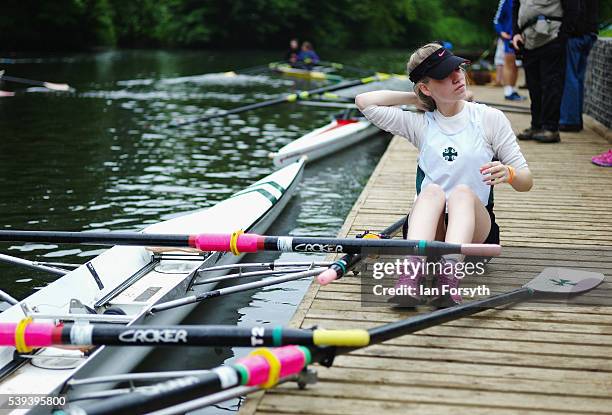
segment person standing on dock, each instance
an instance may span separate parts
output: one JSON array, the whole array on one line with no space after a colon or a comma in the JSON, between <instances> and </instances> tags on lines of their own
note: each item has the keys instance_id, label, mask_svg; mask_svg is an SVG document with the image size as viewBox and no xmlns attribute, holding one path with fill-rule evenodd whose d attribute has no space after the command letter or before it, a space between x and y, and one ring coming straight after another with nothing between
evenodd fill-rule
<instances>
[{"instance_id":1,"label":"person standing on dock","mask_svg":"<svg viewBox=\"0 0 612 415\"><path fill-rule=\"evenodd\" d=\"M584 98L584 82L588 56L597 37L599 0L581 0L579 15L574 30L567 41L566 50L566 73L560 112L560 131L577 132L583 129L582 115Z\"/></svg>"},{"instance_id":2,"label":"person standing on dock","mask_svg":"<svg viewBox=\"0 0 612 415\"><path fill-rule=\"evenodd\" d=\"M320 60L319 57L314 50L312 44L308 41L304 41L302 44L301 50L297 56L298 60L298 65L304 69L312 70L313 66L318 64Z\"/></svg>"},{"instance_id":3,"label":"person standing on dock","mask_svg":"<svg viewBox=\"0 0 612 415\"><path fill-rule=\"evenodd\" d=\"M523 101L525 98L516 92L515 87L518 75L518 70L516 62L515 52L511 45L512 35L512 4L513 0L500 0L497 12L493 21L495 29L503 44L503 76L504 96L506 100L515 101Z\"/></svg>"},{"instance_id":4,"label":"person standing on dock","mask_svg":"<svg viewBox=\"0 0 612 415\"><path fill-rule=\"evenodd\" d=\"M365 117L382 129L407 138L419 151L416 190L418 195L409 216L408 239L421 240L438 240L455 243L499 243L499 231L493 211L493 185L508 184L518 191L529 191L534 181L508 120L501 111L487 106L466 101L467 95L465 70L460 66L467 62L436 43L430 43L420 48L410 56L407 66L409 77L414 84L414 92L374 91L357 95L355 102ZM436 277L437 294L432 297L432 305L443 307L461 303L461 295L448 293L457 290L460 278L455 275L459 265L463 266L464 257L460 255L444 255L442 271ZM426 277L423 267L425 258L412 256L407 258L413 272L400 275L395 287L407 292L419 293ZM390 302L403 307L412 307L423 302L421 295L395 295ZM423 111L415 113L400 110L400 105L415 105Z\"/></svg>"},{"instance_id":5,"label":"person standing on dock","mask_svg":"<svg viewBox=\"0 0 612 415\"><path fill-rule=\"evenodd\" d=\"M566 65L566 40L569 34L574 31L574 26L578 11L578 0L549 0L544 2L536 0L516 0L513 4L513 46L518 50L523 50L523 65L531 101L531 127L525 130L518 135L519 140L534 140L544 143L555 143L560 141L559 126L561 98L562 99Z\"/></svg>"}]
</instances>

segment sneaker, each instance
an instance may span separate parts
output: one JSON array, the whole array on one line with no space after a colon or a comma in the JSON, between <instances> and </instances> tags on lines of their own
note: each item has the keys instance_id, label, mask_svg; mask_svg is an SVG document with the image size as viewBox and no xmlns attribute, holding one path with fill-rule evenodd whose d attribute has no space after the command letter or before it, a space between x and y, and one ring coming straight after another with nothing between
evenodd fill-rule
<instances>
[{"instance_id":1,"label":"sneaker","mask_svg":"<svg viewBox=\"0 0 612 415\"><path fill-rule=\"evenodd\" d=\"M592 163L593 163L599 166L606 167L612 167L612 149L599 155L592 157Z\"/></svg>"},{"instance_id":2,"label":"sneaker","mask_svg":"<svg viewBox=\"0 0 612 415\"><path fill-rule=\"evenodd\" d=\"M421 290L421 286L424 282L425 276L419 267L419 271L414 275L410 272L400 275L394 287L396 289L403 289L406 294L397 294L386 301L396 307L407 308L416 306L422 303L422 298L420 294ZM415 268L417 264L424 264L424 261L417 257L408 257L408 266L411 267L413 263Z\"/></svg>"},{"instance_id":3,"label":"sneaker","mask_svg":"<svg viewBox=\"0 0 612 415\"><path fill-rule=\"evenodd\" d=\"M541 129L529 128L527 128L517 135L518 140L532 140L534 139L534 135L541 133L542 131Z\"/></svg>"},{"instance_id":4,"label":"sneaker","mask_svg":"<svg viewBox=\"0 0 612 415\"><path fill-rule=\"evenodd\" d=\"M458 263L454 261L442 261L442 273L436 277L436 287L439 295L432 297L431 301L431 305L440 308L445 308L460 304L461 304L463 300L461 295L451 291L458 288L460 279L456 278L453 271L454 265ZM452 268L446 264L453 264Z\"/></svg>"},{"instance_id":5,"label":"sneaker","mask_svg":"<svg viewBox=\"0 0 612 415\"><path fill-rule=\"evenodd\" d=\"M559 127L559 131L566 132L577 132L582 131L583 127L582 125L576 124L560 124Z\"/></svg>"},{"instance_id":6,"label":"sneaker","mask_svg":"<svg viewBox=\"0 0 612 415\"><path fill-rule=\"evenodd\" d=\"M533 135L533 139L538 142L543 143L555 143L560 142L560 135L558 131L555 131L543 130Z\"/></svg>"},{"instance_id":7,"label":"sneaker","mask_svg":"<svg viewBox=\"0 0 612 415\"><path fill-rule=\"evenodd\" d=\"M520 95L515 91L511 94L506 96L505 95L505 100L514 101L522 101L526 100L526 98Z\"/></svg>"}]
</instances>

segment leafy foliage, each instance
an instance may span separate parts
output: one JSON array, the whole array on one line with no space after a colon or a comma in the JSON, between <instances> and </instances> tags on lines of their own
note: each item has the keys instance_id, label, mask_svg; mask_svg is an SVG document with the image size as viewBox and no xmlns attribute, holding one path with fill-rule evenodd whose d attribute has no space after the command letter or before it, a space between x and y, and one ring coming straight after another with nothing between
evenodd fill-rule
<instances>
[{"instance_id":1,"label":"leafy foliage","mask_svg":"<svg viewBox=\"0 0 612 415\"><path fill-rule=\"evenodd\" d=\"M142 47L284 48L290 37L312 40L318 48L409 47L435 39L449 40L458 48L483 48L489 46L494 36L492 22L497 6L496 0L301 0L54 0L3 0L3 11L0 15L0 30L4 38L0 48L6 50L25 50L83 49L101 46ZM609 20L612 6L600 1L602 21Z\"/></svg>"}]
</instances>

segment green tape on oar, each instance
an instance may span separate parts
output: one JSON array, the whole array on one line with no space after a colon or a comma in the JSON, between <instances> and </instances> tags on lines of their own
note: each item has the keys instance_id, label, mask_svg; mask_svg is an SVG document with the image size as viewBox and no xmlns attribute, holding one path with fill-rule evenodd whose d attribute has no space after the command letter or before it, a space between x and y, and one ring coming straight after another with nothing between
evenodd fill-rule
<instances>
[{"instance_id":1,"label":"green tape on oar","mask_svg":"<svg viewBox=\"0 0 612 415\"><path fill-rule=\"evenodd\" d=\"M421 255L426 255L427 245L427 241L423 240L420 240L418 243L418 253Z\"/></svg>"},{"instance_id":2,"label":"green tape on oar","mask_svg":"<svg viewBox=\"0 0 612 415\"><path fill-rule=\"evenodd\" d=\"M283 327L281 326L275 326L272 332L273 347L277 347L282 346L282 335Z\"/></svg>"},{"instance_id":3,"label":"green tape on oar","mask_svg":"<svg viewBox=\"0 0 612 415\"><path fill-rule=\"evenodd\" d=\"M324 345L329 346L345 346L350 347L365 346L369 344L370 336L367 330L353 329L355 330L315 330L313 333L313 344L320 346Z\"/></svg>"},{"instance_id":4,"label":"green tape on oar","mask_svg":"<svg viewBox=\"0 0 612 415\"><path fill-rule=\"evenodd\" d=\"M239 372L241 380L240 385L244 385L248 384L250 376L249 374L249 370L244 366L242 364L238 363L231 366L238 372Z\"/></svg>"}]
</instances>

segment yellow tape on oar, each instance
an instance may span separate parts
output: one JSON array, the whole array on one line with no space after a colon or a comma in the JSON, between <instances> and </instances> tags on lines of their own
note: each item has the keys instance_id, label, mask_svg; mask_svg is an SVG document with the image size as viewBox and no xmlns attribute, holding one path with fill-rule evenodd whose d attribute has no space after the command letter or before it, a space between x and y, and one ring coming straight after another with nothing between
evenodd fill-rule
<instances>
[{"instance_id":1,"label":"yellow tape on oar","mask_svg":"<svg viewBox=\"0 0 612 415\"><path fill-rule=\"evenodd\" d=\"M270 349L266 348L260 348L253 351L248 355L253 356L260 356L264 358L268 364L269 369L268 374L268 378L266 382L260 385L262 388L267 389L271 388L277 384L280 378L281 367L281 363L279 359Z\"/></svg>"},{"instance_id":2,"label":"yellow tape on oar","mask_svg":"<svg viewBox=\"0 0 612 415\"><path fill-rule=\"evenodd\" d=\"M376 74L377 80L383 81L381 80L387 80L391 78L392 76L391 74L378 72Z\"/></svg>"},{"instance_id":3,"label":"yellow tape on oar","mask_svg":"<svg viewBox=\"0 0 612 415\"><path fill-rule=\"evenodd\" d=\"M33 321L32 317L28 317L21 320L17 325L15 331L15 344L16 350L20 353L30 353L33 349L32 347L28 347L25 340L25 331L28 325Z\"/></svg>"},{"instance_id":4,"label":"yellow tape on oar","mask_svg":"<svg viewBox=\"0 0 612 415\"><path fill-rule=\"evenodd\" d=\"M354 329L352 330L314 330L313 335L313 344L320 346L326 345L329 346L365 346L369 344L371 338L367 330Z\"/></svg>"},{"instance_id":5,"label":"yellow tape on oar","mask_svg":"<svg viewBox=\"0 0 612 415\"><path fill-rule=\"evenodd\" d=\"M240 251L238 249L237 245L238 237L243 234L244 234L244 230L239 230L237 231L236 231L231 234L230 243L230 250L233 254L237 256L240 255Z\"/></svg>"},{"instance_id":6,"label":"yellow tape on oar","mask_svg":"<svg viewBox=\"0 0 612 415\"><path fill-rule=\"evenodd\" d=\"M380 236L376 234L371 233L367 233L362 236L362 239L380 239Z\"/></svg>"}]
</instances>

